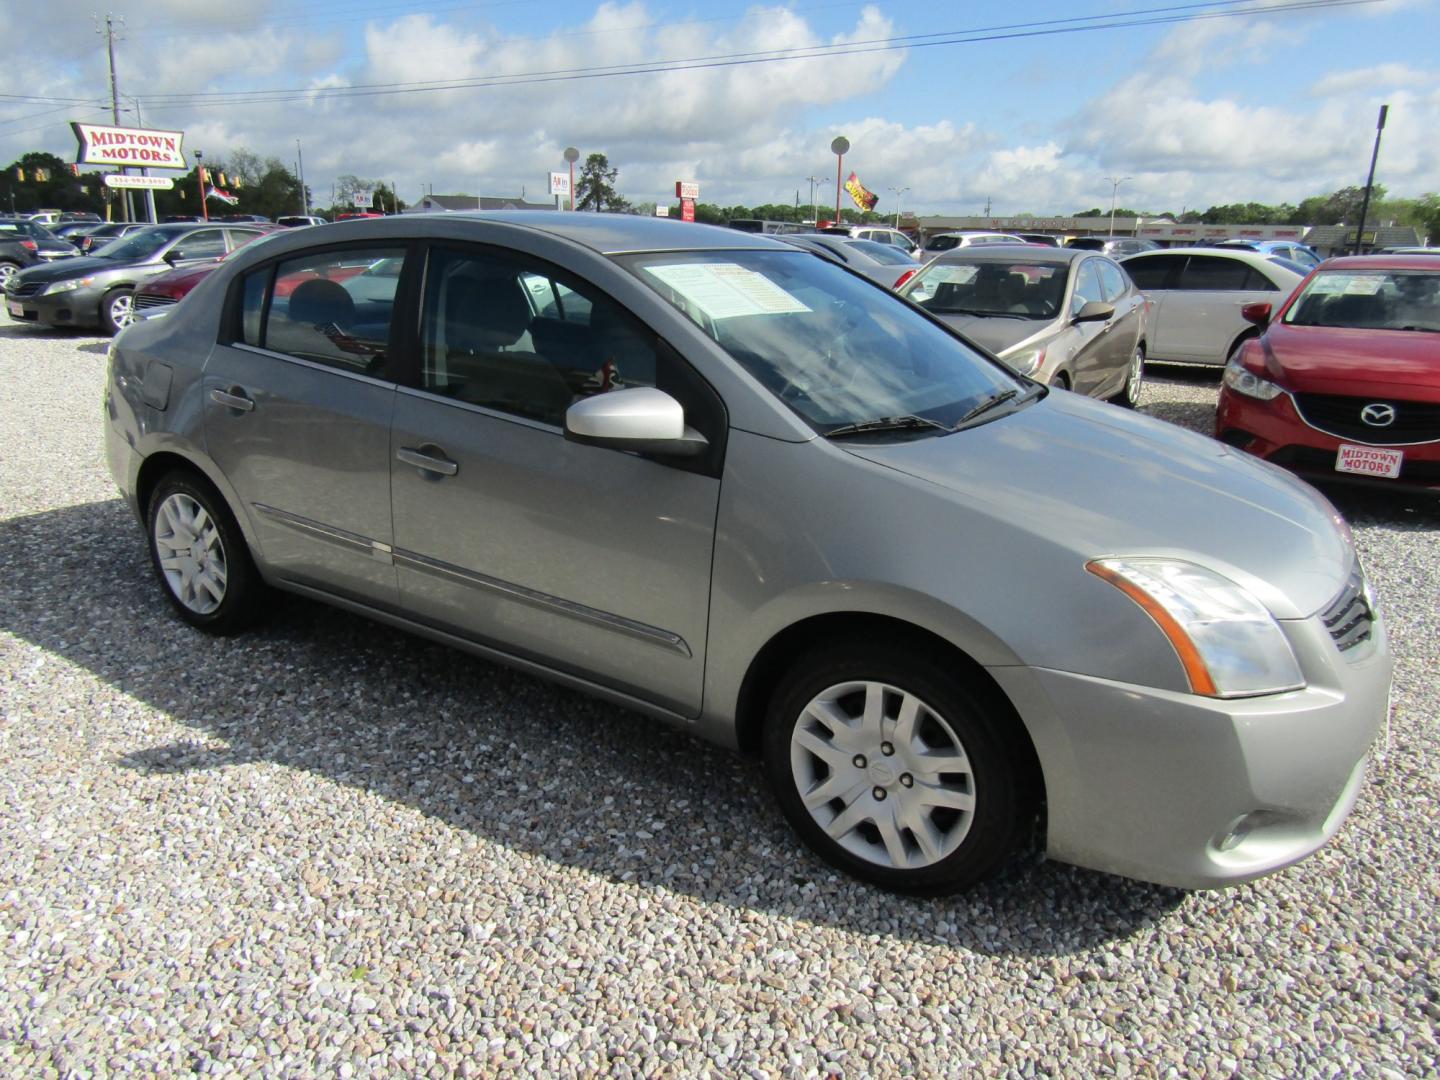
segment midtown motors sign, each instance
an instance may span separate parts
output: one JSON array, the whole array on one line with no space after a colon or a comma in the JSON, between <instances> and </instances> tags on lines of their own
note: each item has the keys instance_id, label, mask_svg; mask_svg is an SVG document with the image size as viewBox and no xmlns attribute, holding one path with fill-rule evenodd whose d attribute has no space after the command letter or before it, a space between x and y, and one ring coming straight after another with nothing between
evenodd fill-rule
<instances>
[{"instance_id":1,"label":"midtown motors sign","mask_svg":"<svg viewBox=\"0 0 1440 1080\"><path fill-rule=\"evenodd\" d=\"M133 166L184 170L189 168L182 151L183 132L118 127L71 122L78 142L77 164Z\"/></svg>"}]
</instances>

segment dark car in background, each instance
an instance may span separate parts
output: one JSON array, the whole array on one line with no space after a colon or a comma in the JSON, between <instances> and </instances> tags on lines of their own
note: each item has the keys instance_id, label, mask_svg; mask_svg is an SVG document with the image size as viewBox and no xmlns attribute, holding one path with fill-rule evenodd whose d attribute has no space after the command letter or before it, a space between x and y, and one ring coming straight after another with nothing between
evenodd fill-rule
<instances>
[{"instance_id":1,"label":"dark car in background","mask_svg":"<svg viewBox=\"0 0 1440 1080\"><path fill-rule=\"evenodd\" d=\"M0 290L16 274L26 268L50 261L75 255L74 247L51 232L43 225L23 218L0 218Z\"/></svg>"},{"instance_id":2,"label":"dark car in background","mask_svg":"<svg viewBox=\"0 0 1440 1080\"><path fill-rule=\"evenodd\" d=\"M148 226L146 222L112 222L93 227L89 231L80 234L77 246L81 254L88 254L118 238L128 235Z\"/></svg>"},{"instance_id":3,"label":"dark car in background","mask_svg":"<svg viewBox=\"0 0 1440 1080\"><path fill-rule=\"evenodd\" d=\"M1148 305L1125 271L1109 257L1088 251L1027 245L984 245L948 251L929 263L900 290L900 295L916 303L1030 379L1134 408L1141 393L1147 336Z\"/></svg>"},{"instance_id":4,"label":"dark car in background","mask_svg":"<svg viewBox=\"0 0 1440 1080\"><path fill-rule=\"evenodd\" d=\"M920 268L920 263L904 251L897 247L871 240L854 239L844 234L797 234L779 236L782 241L832 259L845 265L887 288L898 289Z\"/></svg>"},{"instance_id":5,"label":"dark car in background","mask_svg":"<svg viewBox=\"0 0 1440 1080\"><path fill-rule=\"evenodd\" d=\"M11 276L4 290L6 311L12 319L56 326L97 327L111 335L133 321L133 291L141 281L181 266L210 263L263 232L255 227L220 225L153 225L112 241L88 257L74 257L56 265L32 267Z\"/></svg>"},{"instance_id":6,"label":"dark car in background","mask_svg":"<svg viewBox=\"0 0 1440 1080\"><path fill-rule=\"evenodd\" d=\"M1308 479L1440 492L1440 263L1430 257L1369 255L1331 259L1320 266L1273 313L1270 301L1246 305L1244 317L1265 328L1263 334L1239 347L1225 368L1216 419L1216 435L1222 441L1304 475Z\"/></svg>"}]
</instances>

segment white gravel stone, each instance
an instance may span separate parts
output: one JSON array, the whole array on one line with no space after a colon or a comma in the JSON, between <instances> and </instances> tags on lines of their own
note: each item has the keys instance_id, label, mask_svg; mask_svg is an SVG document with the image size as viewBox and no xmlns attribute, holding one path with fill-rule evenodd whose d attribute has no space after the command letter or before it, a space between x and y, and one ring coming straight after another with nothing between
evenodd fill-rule
<instances>
[{"instance_id":1,"label":"white gravel stone","mask_svg":"<svg viewBox=\"0 0 1440 1080\"><path fill-rule=\"evenodd\" d=\"M1391 730L1353 817L1330 847L1294 869L1230 892L1186 894L1027 858L970 895L932 902L893 897L837 875L804 853L771 803L758 768L645 719L306 601L281 599L264 627L238 640L207 639L173 620L150 577L141 533L115 494L103 462L100 409L105 341L0 322L0 1018L0 1074L9 1076L490 1074L656 1076L1428 1076L1440 1067L1436 717L1440 709L1440 513L1435 500L1340 497L1390 625L1398 665ZM1152 370L1143 409L1206 432L1213 419L1217 373Z\"/></svg>"}]
</instances>

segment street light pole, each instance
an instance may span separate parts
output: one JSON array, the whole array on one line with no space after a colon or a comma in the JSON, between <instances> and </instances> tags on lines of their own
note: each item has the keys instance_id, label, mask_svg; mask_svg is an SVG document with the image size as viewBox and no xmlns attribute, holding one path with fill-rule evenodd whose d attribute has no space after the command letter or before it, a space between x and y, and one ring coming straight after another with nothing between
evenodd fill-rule
<instances>
[{"instance_id":1,"label":"street light pole","mask_svg":"<svg viewBox=\"0 0 1440 1080\"><path fill-rule=\"evenodd\" d=\"M1104 180L1112 184L1112 199L1109 218L1109 237L1113 239L1114 233L1114 220L1118 187L1123 183L1134 178L1127 176L1118 178L1105 177Z\"/></svg>"},{"instance_id":2,"label":"street light pole","mask_svg":"<svg viewBox=\"0 0 1440 1080\"><path fill-rule=\"evenodd\" d=\"M200 191L200 203L204 220L208 222L208 214L205 171L203 165L203 156L201 150L195 150L197 178Z\"/></svg>"},{"instance_id":3,"label":"street light pole","mask_svg":"<svg viewBox=\"0 0 1440 1080\"><path fill-rule=\"evenodd\" d=\"M1386 121L1388 110L1388 104L1381 106L1378 117L1374 146L1362 205L1353 254L1361 254L1363 239L1363 231L1370 201L1381 138Z\"/></svg>"},{"instance_id":4,"label":"street light pole","mask_svg":"<svg viewBox=\"0 0 1440 1080\"><path fill-rule=\"evenodd\" d=\"M912 190L907 186L898 188L891 186L886 189L895 194L896 199L895 208L895 216L894 227L898 229L899 225L901 198L905 192Z\"/></svg>"},{"instance_id":5,"label":"street light pole","mask_svg":"<svg viewBox=\"0 0 1440 1080\"><path fill-rule=\"evenodd\" d=\"M298 176L302 197L302 215L309 216L310 211L308 201L308 195L305 184L303 169L303 153L301 147L301 141L297 137L297 166Z\"/></svg>"},{"instance_id":6,"label":"street light pole","mask_svg":"<svg viewBox=\"0 0 1440 1080\"><path fill-rule=\"evenodd\" d=\"M816 201L816 188L817 184L821 183L821 179L812 175L806 178L810 185L810 203L812 207L812 223L818 226L818 205Z\"/></svg>"}]
</instances>

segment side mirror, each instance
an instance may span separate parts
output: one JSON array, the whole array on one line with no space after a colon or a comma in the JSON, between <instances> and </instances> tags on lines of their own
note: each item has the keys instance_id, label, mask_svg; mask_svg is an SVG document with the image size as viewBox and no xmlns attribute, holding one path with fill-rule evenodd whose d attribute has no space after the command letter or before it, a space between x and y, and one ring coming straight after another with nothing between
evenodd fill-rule
<instances>
[{"instance_id":1,"label":"side mirror","mask_svg":"<svg viewBox=\"0 0 1440 1080\"><path fill-rule=\"evenodd\" d=\"M180 261L185 258L183 252L177 248L166 252L162 257L163 261L172 266L176 265Z\"/></svg>"},{"instance_id":2,"label":"side mirror","mask_svg":"<svg viewBox=\"0 0 1440 1080\"><path fill-rule=\"evenodd\" d=\"M1267 326L1272 314L1272 304L1268 302L1255 302L1241 306L1241 315L1246 321L1261 327Z\"/></svg>"},{"instance_id":3,"label":"side mirror","mask_svg":"<svg viewBox=\"0 0 1440 1080\"><path fill-rule=\"evenodd\" d=\"M1113 317L1115 313L1115 306L1107 302L1091 300L1086 302L1074 317L1073 322L1078 323L1101 321L1105 321Z\"/></svg>"},{"instance_id":4,"label":"side mirror","mask_svg":"<svg viewBox=\"0 0 1440 1080\"><path fill-rule=\"evenodd\" d=\"M615 449L670 456L698 456L709 446L705 437L685 424L682 405L666 393L653 387L634 387L600 394L577 401L568 408L565 415L565 437L571 441Z\"/></svg>"}]
</instances>

